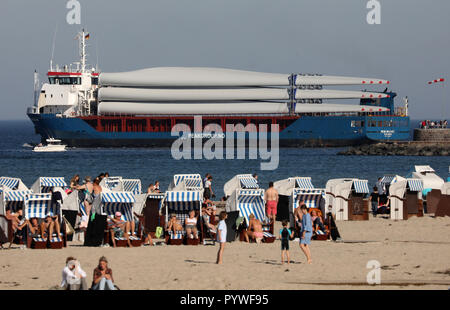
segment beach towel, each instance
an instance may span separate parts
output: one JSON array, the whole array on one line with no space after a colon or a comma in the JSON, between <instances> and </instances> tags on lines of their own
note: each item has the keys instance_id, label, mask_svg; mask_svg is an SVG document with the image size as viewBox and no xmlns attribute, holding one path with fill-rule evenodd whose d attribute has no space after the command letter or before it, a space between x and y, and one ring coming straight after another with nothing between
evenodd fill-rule
<instances>
[{"instance_id":1,"label":"beach towel","mask_svg":"<svg viewBox=\"0 0 450 310\"><path fill-rule=\"evenodd\" d=\"M155 236L158 240L160 238L163 233L163 228L161 226L159 226L157 227L156 228Z\"/></svg>"}]
</instances>

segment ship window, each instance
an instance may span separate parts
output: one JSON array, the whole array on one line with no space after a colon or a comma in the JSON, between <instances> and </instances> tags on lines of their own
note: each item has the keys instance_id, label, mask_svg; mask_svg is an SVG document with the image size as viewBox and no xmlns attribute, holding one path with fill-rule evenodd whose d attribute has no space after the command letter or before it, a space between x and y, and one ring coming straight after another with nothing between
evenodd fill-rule
<instances>
[{"instance_id":1,"label":"ship window","mask_svg":"<svg viewBox=\"0 0 450 310\"><path fill-rule=\"evenodd\" d=\"M92 78L92 85L98 85L98 78Z\"/></svg>"},{"instance_id":2,"label":"ship window","mask_svg":"<svg viewBox=\"0 0 450 310\"><path fill-rule=\"evenodd\" d=\"M51 84L55 84L55 78L53 77L49 77L49 83Z\"/></svg>"}]
</instances>

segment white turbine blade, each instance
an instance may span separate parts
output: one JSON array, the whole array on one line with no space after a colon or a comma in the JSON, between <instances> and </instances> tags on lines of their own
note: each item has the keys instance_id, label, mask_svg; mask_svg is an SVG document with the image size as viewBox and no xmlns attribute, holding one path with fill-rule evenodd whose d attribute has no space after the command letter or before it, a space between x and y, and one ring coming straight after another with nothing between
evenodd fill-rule
<instances>
[{"instance_id":1,"label":"white turbine blade","mask_svg":"<svg viewBox=\"0 0 450 310\"><path fill-rule=\"evenodd\" d=\"M296 104L295 113L334 113L357 112L385 112L390 110L387 108L375 106L361 105L336 104L335 104Z\"/></svg>"},{"instance_id":2,"label":"white turbine blade","mask_svg":"<svg viewBox=\"0 0 450 310\"><path fill-rule=\"evenodd\" d=\"M297 75L295 81L295 85L376 85L391 84L388 80L369 78L350 77L334 76L305 76Z\"/></svg>"},{"instance_id":3,"label":"white turbine blade","mask_svg":"<svg viewBox=\"0 0 450 310\"><path fill-rule=\"evenodd\" d=\"M381 98L389 98L390 96L389 94L383 93L368 92L354 91L330 90L302 90L298 89L295 95L295 99L361 99L374 98L372 99Z\"/></svg>"}]
</instances>

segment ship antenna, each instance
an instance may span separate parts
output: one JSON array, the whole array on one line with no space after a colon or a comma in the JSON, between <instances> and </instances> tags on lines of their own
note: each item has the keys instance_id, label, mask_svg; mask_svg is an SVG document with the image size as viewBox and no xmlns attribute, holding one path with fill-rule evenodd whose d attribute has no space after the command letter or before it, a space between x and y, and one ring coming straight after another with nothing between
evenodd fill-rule
<instances>
[{"instance_id":1,"label":"ship antenna","mask_svg":"<svg viewBox=\"0 0 450 310\"><path fill-rule=\"evenodd\" d=\"M39 76L37 72L37 70L35 70L34 73L34 106L37 107L38 105L38 95L40 83L39 80Z\"/></svg>"},{"instance_id":2,"label":"ship antenna","mask_svg":"<svg viewBox=\"0 0 450 310\"><path fill-rule=\"evenodd\" d=\"M50 71L53 71L53 63L55 47L56 37L58 26L58 24L56 24L55 28L54 37L53 35L52 50L50 64Z\"/></svg>"},{"instance_id":3,"label":"ship antenna","mask_svg":"<svg viewBox=\"0 0 450 310\"><path fill-rule=\"evenodd\" d=\"M86 43L85 32L83 28L82 30L80 38L79 36L80 43L80 47L81 65L81 72L83 73L85 72L86 62Z\"/></svg>"},{"instance_id":4,"label":"ship antenna","mask_svg":"<svg viewBox=\"0 0 450 310\"><path fill-rule=\"evenodd\" d=\"M96 40L96 72L98 72L98 61L99 57L98 52L98 40Z\"/></svg>"}]
</instances>

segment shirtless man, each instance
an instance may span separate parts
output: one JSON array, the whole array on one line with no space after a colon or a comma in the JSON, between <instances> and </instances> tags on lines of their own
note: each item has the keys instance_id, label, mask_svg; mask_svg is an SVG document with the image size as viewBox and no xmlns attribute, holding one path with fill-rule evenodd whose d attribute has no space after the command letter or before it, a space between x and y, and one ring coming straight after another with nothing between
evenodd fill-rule
<instances>
[{"instance_id":1,"label":"shirtless man","mask_svg":"<svg viewBox=\"0 0 450 310\"><path fill-rule=\"evenodd\" d=\"M122 215L121 212L117 211L114 215L114 217L109 217L109 222L108 227L110 231L111 239L111 241L113 245L113 247L116 247L115 237L125 237L127 241L128 246L132 248L132 245L130 241L128 231L130 230L129 223L121 219Z\"/></svg>"},{"instance_id":2,"label":"shirtless man","mask_svg":"<svg viewBox=\"0 0 450 310\"><path fill-rule=\"evenodd\" d=\"M175 233L178 231L183 231L183 227L178 220L175 214L172 214L170 219L168 223L168 229L169 231L173 231Z\"/></svg>"},{"instance_id":3,"label":"shirtless man","mask_svg":"<svg viewBox=\"0 0 450 310\"><path fill-rule=\"evenodd\" d=\"M5 217L12 222L12 227L14 232L18 227L20 222L19 216L20 217L21 217L23 213L22 214L22 209L20 209L15 213L12 212L10 208L7 207Z\"/></svg>"},{"instance_id":4,"label":"shirtless man","mask_svg":"<svg viewBox=\"0 0 450 310\"><path fill-rule=\"evenodd\" d=\"M265 192L264 200L266 201L266 205L267 215L271 220L273 222L274 222L276 217L277 211L277 206L279 198L278 192L277 191L274 187L274 186L273 182L269 182L269 187Z\"/></svg>"},{"instance_id":5,"label":"shirtless man","mask_svg":"<svg viewBox=\"0 0 450 310\"><path fill-rule=\"evenodd\" d=\"M248 243L248 237L249 237L254 240L259 244L262 241L263 237L263 233L262 226L261 222L257 219L256 219L254 214L250 214L249 218L250 218L249 222L249 226L247 230L247 234L248 236L246 238Z\"/></svg>"}]
</instances>

